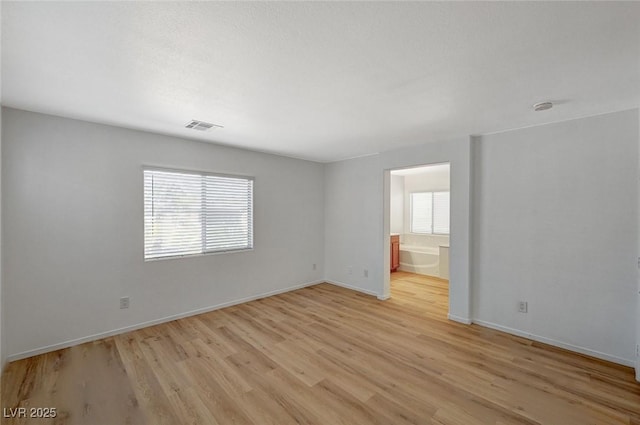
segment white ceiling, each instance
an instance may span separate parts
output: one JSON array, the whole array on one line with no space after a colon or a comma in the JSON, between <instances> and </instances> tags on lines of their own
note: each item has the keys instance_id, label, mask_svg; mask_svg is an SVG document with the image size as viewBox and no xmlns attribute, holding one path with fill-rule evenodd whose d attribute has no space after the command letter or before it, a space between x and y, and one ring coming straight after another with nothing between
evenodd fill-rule
<instances>
[{"instance_id":1,"label":"white ceiling","mask_svg":"<svg viewBox=\"0 0 640 425\"><path fill-rule=\"evenodd\" d=\"M319 161L330 161L453 137L491 132L633 108L640 104L640 3L458 2L443 3L353 2L246 3L242 2L177 3L157 2L6 2L2 3L2 104L12 107L203 140ZM192 118L223 125L223 129L202 133L182 128ZM531 104L550 99L558 105L550 111L533 113Z\"/></svg>"}]
</instances>

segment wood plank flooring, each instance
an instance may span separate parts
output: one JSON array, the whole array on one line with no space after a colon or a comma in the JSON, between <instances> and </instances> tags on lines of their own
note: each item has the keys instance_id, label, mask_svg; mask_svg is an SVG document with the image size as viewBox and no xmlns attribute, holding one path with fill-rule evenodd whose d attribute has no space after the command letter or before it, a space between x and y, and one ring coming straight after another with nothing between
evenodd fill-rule
<instances>
[{"instance_id":1,"label":"wood plank flooring","mask_svg":"<svg viewBox=\"0 0 640 425\"><path fill-rule=\"evenodd\" d=\"M1 402L4 417L21 407L56 407L56 419L2 418L2 424L278 424L458 424L462 425L485 424L640 424L640 385L635 382L631 369L473 325L467 326L447 321L447 282L399 271L392 274L392 299L384 301L331 285L323 284L10 363L3 377Z\"/></svg>"}]
</instances>

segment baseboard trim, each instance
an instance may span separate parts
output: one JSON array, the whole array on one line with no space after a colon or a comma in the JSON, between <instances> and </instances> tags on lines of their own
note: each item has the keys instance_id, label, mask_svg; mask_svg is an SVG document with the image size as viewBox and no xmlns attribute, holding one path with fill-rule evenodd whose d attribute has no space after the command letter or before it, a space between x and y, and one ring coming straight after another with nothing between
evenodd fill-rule
<instances>
[{"instance_id":1,"label":"baseboard trim","mask_svg":"<svg viewBox=\"0 0 640 425\"><path fill-rule=\"evenodd\" d=\"M612 355L583 347L567 343L516 329L485 321L476 319L473 319L473 323L486 327L539 342L554 346L578 353L626 366L634 367L635 363L634 360L625 359Z\"/></svg>"},{"instance_id":2,"label":"baseboard trim","mask_svg":"<svg viewBox=\"0 0 640 425\"><path fill-rule=\"evenodd\" d=\"M385 298L380 298L384 296L374 291L372 291L358 287L352 285L337 281L331 280L325 280L325 282L333 285L338 286L358 292L377 297L379 299L387 299Z\"/></svg>"},{"instance_id":3,"label":"baseboard trim","mask_svg":"<svg viewBox=\"0 0 640 425\"><path fill-rule=\"evenodd\" d=\"M464 324L469 325L473 323L469 318L466 318L459 316L454 315L449 313L447 316L448 319L452 321L458 322Z\"/></svg>"},{"instance_id":4,"label":"baseboard trim","mask_svg":"<svg viewBox=\"0 0 640 425\"><path fill-rule=\"evenodd\" d=\"M267 292L222 303L160 318L120 328L62 342L45 346L31 350L29 350L7 356L6 363L65 348L117 335L155 325L164 323L183 318L205 313L232 306L276 295L307 287L326 282L322 279Z\"/></svg>"}]
</instances>

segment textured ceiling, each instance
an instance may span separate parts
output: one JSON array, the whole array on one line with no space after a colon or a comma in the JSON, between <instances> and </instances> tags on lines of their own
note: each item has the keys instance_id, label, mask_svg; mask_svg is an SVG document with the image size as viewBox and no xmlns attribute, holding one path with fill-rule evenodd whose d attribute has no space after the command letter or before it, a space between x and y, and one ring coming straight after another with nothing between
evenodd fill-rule
<instances>
[{"instance_id":1,"label":"textured ceiling","mask_svg":"<svg viewBox=\"0 0 640 425\"><path fill-rule=\"evenodd\" d=\"M458 136L486 133L637 107L640 103L640 3L548 2L353 3L135 2L130 3L76 2L2 2L2 104L13 107L321 161L330 161ZM182 128L192 118L223 125L223 129L202 133ZM533 113L531 104L548 99L558 103L553 110Z\"/></svg>"}]
</instances>

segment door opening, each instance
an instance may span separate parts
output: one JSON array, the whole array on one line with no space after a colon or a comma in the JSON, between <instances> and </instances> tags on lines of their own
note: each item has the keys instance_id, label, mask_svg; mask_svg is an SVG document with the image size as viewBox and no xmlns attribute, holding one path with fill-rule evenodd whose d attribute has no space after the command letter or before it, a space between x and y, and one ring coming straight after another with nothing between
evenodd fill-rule
<instances>
[{"instance_id":1,"label":"door opening","mask_svg":"<svg viewBox=\"0 0 640 425\"><path fill-rule=\"evenodd\" d=\"M428 285L431 289L425 292L434 295L432 302L445 305L444 314L448 314L448 296L450 233L450 163L437 163L385 171L384 198L385 205L384 224L385 256L385 267L384 298L392 297L394 288L408 292L419 290L422 294Z\"/></svg>"}]
</instances>

